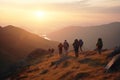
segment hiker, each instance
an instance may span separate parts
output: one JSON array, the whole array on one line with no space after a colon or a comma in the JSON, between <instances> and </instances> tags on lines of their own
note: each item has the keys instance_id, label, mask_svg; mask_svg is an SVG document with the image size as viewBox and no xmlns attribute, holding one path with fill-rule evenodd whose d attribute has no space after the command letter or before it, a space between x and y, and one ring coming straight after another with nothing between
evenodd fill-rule
<instances>
[{"instance_id":1,"label":"hiker","mask_svg":"<svg viewBox=\"0 0 120 80\"><path fill-rule=\"evenodd\" d=\"M69 44L66 39L63 44L64 49L66 56L68 54Z\"/></svg>"},{"instance_id":2,"label":"hiker","mask_svg":"<svg viewBox=\"0 0 120 80\"><path fill-rule=\"evenodd\" d=\"M73 45L74 50L75 52L75 56L78 57L79 55L78 56L79 48L79 43L78 39L75 39Z\"/></svg>"},{"instance_id":3,"label":"hiker","mask_svg":"<svg viewBox=\"0 0 120 80\"><path fill-rule=\"evenodd\" d=\"M51 53L51 49L49 47L48 51Z\"/></svg>"},{"instance_id":4,"label":"hiker","mask_svg":"<svg viewBox=\"0 0 120 80\"><path fill-rule=\"evenodd\" d=\"M61 42L58 46L59 52L59 56L62 56L63 48L63 46Z\"/></svg>"},{"instance_id":5,"label":"hiker","mask_svg":"<svg viewBox=\"0 0 120 80\"><path fill-rule=\"evenodd\" d=\"M51 50L52 55L54 53L55 49L53 47Z\"/></svg>"},{"instance_id":6,"label":"hiker","mask_svg":"<svg viewBox=\"0 0 120 80\"><path fill-rule=\"evenodd\" d=\"M82 48L84 43L82 39L79 40L80 51L82 52L84 50Z\"/></svg>"},{"instance_id":7,"label":"hiker","mask_svg":"<svg viewBox=\"0 0 120 80\"><path fill-rule=\"evenodd\" d=\"M103 43L102 38L98 38L98 40L96 44L97 50L100 55L102 51Z\"/></svg>"}]
</instances>

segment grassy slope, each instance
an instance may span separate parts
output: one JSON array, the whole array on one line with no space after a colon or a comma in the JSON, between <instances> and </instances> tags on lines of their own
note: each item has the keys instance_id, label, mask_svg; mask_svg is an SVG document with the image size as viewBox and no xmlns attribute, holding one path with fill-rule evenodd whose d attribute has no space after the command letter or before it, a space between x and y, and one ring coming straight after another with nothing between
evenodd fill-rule
<instances>
[{"instance_id":1,"label":"grassy slope","mask_svg":"<svg viewBox=\"0 0 120 80\"><path fill-rule=\"evenodd\" d=\"M105 60L106 56L113 50L109 50L102 53L104 54L101 55L95 53L97 52L92 51L88 51L84 52L85 55L80 54L79 58L75 58L73 52L69 53L69 57L65 60L59 63L57 67L55 66L57 65L49 66L52 64L50 63L56 61L60 58L59 57L56 53L56 55L51 57L46 56L46 57L42 62L35 65L33 65L28 68L22 72L17 75L14 76L14 79L29 80L120 80L120 76L119 78L120 72L108 73L104 73L104 67L108 61Z\"/></svg>"}]
</instances>

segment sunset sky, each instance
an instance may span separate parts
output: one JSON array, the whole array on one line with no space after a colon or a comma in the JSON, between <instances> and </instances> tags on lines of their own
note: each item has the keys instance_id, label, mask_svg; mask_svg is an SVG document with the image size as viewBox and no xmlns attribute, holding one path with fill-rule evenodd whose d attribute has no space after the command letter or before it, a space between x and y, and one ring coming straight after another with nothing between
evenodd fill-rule
<instances>
[{"instance_id":1,"label":"sunset sky","mask_svg":"<svg viewBox=\"0 0 120 80\"><path fill-rule=\"evenodd\" d=\"M35 33L41 34L45 34L58 29L68 26L87 26L96 25L113 22L116 21L120 21L120 0L0 0L0 25L4 26L7 25L14 25L31 31Z\"/></svg>"}]
</instances>

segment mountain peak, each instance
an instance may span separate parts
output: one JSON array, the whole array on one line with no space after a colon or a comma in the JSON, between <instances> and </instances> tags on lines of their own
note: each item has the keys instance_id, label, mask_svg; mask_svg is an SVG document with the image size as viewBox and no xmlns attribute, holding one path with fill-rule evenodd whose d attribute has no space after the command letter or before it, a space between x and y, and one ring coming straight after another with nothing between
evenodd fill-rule
<instances>
[{"instance_id":1,"label":"mountain peak","mask_svg":"<svg viewBox=\"0 0 120 80\"><path fill-rule=\"evenodd\" d=\"M13 28L17 28L16 27L12 25L8 25L3 28L5 28L9 29Z\"/></svg>"},{"instance_id":2,"label":"mountain peak","mask_svg":"<svg viewBox=\"0 0 120 80\"><path fill-rule=\"evenodd\" d=\"M16 31L17 33L18 30L22 30L23 32L24 29L19 28L12 25L8 25L0 28L1 30L6 32L7 30L7 32L12 31Z\"/></svg>"}]
</instances>

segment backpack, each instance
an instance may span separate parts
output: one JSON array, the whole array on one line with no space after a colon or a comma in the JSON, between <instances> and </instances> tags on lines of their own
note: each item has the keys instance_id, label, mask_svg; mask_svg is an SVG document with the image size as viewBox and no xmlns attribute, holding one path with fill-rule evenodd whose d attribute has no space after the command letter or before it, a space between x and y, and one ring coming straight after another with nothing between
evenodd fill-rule
<instances>
[{"instance_id":1,"label":"backpack","mask_svg":"<svg viewBox=\"0 0 120 80\"><path fill-rule=\"evenodd\" d=\"M79 42L80 47L81 46L83 45L83 41L81 39Z\"/></svg>"},{"instance_id":2,"label":"backpack","mask_svg":"<svg viewBox=\"0 0 120 80\"><path fill-rule=\"evenodd\" d=\"M70 45L66 42L64 42L64 48L68 48L69 46Z\"/></svg>"}]
</instances>

